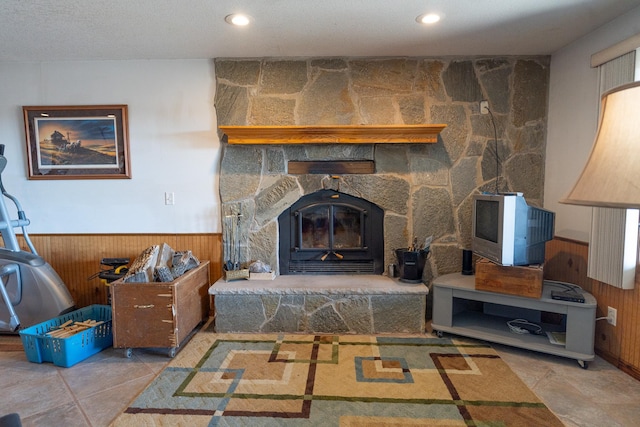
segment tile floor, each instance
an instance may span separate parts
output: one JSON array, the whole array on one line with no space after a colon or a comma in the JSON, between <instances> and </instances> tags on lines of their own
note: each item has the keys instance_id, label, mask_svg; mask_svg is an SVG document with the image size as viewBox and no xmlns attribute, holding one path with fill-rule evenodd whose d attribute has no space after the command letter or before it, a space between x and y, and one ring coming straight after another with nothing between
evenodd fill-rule
<instances>
[{"instance_id":1,"label":"tile floor","mask_svg":"<svg viewBox=\"0 0 640 427\"><path fill-rule=\"evenodd\" d=\"M134 399L169 361L166 350L134 349L131 359L125 358L121 349L109 348L70 368L59 368L49 363L39 364L28 362L22 351L0 352L0 414L19 412L24 426L68 427L107 426ZM523 380L568 427L581 426L636 426L640 417L640 382L622 372L598 357L585 370L579 367L576 361L493 344L500 355Z\"/></svg>"}]
</instances>

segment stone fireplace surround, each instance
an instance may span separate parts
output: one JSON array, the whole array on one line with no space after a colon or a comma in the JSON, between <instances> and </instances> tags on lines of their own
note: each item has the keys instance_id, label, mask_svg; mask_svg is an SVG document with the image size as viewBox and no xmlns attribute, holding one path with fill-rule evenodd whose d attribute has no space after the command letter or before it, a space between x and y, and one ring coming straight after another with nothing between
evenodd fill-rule
<instances>
[{"instance_id":1,"label":"stone fireplace surround","mask_svg":"<svg viewBox=\"0 0 640 427\"><path fill-rule=\"evenodd\" d=\"M316 144L237 146L224 143L220 174L220 192L223 214L242 213L241 245L243 261L262 260L277 269L278 215L305 194L328 188L372 201L384 210L385 265L394 262L394 249L407 246L414 237L423 242L426 236L433 236L432 254L426 266L423 281L428 284L434 276L461 270L461 249L470 247L471 195L481 191L522 191L530 204L540 204L542 198L549 57L544 57L444 58L388 58L216 59L215 64L217 125L380 124L444 123L448 125L435 144L320 145ZM287 162L310 160L371 160L375 162L375 174L317 175L313 174L293 175L287 173ZM479 102L488 98L496 123L497 142L489 116L479 114ZM341 316L340 303L333 301L332 315ZM260 305L260 313L274 313L268 306L275 301ZM500 160L498 181L496 185L496 148ZM277 306L300 307L306 303L287 305L278 298ZM278 296L296 300L296 292ZM362 298L354 296L354 304L362 303ZM255 286L253 281L241 285Z\"/></svg>"},{"instance_id":2,"label":"stone fireplace surround","mask_svg":"<svg viewBox=\"0 0 640 427\"><path fill-rule=\"evenodd\" d=\"M209 291L214 297L217 332L264 332L337 333L365 334L388 333L421 333L425 330L428 288L423 284L406 284L382 275L278 275L274 281L230 281L218 280ZM276 186L271 188L264 202L277 217L287 206L281 204L283 191ZM324 176L317 180L319 185L318 190L329 189L342 192L339 183L344 179ZM241 218L256 215L254 211L241 205L232 206L229 214L242 213ZM385 240L400 241L387 236L387 212L391 211L391 203L387 202L381 206L385 212L384 227L385 250L389 246ZM374 194L382 195L372 186L369 190L355 193L362 199L374 198ZM403 194L400 187L389 192L386 196L399 203ZM275 220L276 235L280 231ZM249 245L253 244L252 237L248 237ZM385 198L377 197L378 202L383 202ZM358 178L363 179L373 175L366 175ZM269 261L276 268L276 261ZM293 204L298 199L288 202Z\"/></svg>"}]
</instances>

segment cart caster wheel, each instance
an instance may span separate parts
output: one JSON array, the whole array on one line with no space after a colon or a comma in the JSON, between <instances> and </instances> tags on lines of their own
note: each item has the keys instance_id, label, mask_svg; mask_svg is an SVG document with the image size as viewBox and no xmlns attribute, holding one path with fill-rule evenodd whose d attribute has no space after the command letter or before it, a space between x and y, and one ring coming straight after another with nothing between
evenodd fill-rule
<instances>
[{"instance_id":1,"label":"cart caster wheel","mask_svg":"<svg viewBox=\"0 0 640 427\"><path fill-rule=\"evenodd\" d=\"M176 354L176 348L170 348L168 351L168 355L170 358L174 358Z\"/></svg>"},{"instance_id":2,"label":"cart caster wheel","mask_svg":"<svg viewBox=\"0 0 640 427\"><path fill-rule=\"evenodd\" d=\"M124 352L124 356L127 358L131 358L132 356L132 348L126 348Z\"/></svg>"},{"instance_id":3,"label":"cart caster wheel","mask_svg":"<svg viewBox=\"0 0 640 427\"><path fill-rule=\"evenodd\" d=\"M443 338L444 334L443 332L438 330L439 331L434 331L437 337L439 338Z\"/></svg>"},{"instance_id":4,"label":"cart caster wheel","mask_svg":"<svg viewBox=\"0 0 640 427\"><path fill-rule=\"evenodd\" d=\"M583 369L588 369L588 362L586 361L578 360L578 362L579 366Z\"/></svg>"}]
</instances>

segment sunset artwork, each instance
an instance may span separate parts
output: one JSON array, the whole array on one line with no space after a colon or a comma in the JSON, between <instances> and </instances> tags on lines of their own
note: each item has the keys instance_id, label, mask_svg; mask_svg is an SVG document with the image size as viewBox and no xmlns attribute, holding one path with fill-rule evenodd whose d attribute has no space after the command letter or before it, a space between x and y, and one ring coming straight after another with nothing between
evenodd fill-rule
<instances>
[{"instance_id":1,"label":"sunset artwork","mask_svg":"<svg viewBox=\"0 0 640 427\"><path fill-rule=\"evenodd\" d=\"M128 133L128 108L125 104L114 105L36 106L23 106L27 154L28 179L131 179Z\"/></svg>"},{"instance_id":2,"label":"sunset artwork","mask_svg":"<svg viewBox=\"0 0 640 427\"><path fill-rule=\"evenodd\" d=\"M118 150L116 121L114 117L82 117L76 118L38 117L34 119L35 140L37 147L37 167L43 169L63 168L67 169L80 168L84 169L99 168L120 168L118 160Z\"/></svg>"}]
</instances>

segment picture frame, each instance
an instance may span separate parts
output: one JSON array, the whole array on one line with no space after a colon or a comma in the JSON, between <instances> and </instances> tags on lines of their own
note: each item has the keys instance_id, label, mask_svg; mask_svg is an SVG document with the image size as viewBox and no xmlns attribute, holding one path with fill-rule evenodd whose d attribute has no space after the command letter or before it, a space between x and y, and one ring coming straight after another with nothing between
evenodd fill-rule
<instances>
[{"instance_id":1,"label":"picture frame","mask_svg":"<svg viewBox=\"0 0 640 427\"><path fill-rule=\"evenodd\" d=\"M46 179L131 179L128 133L128 105L88 105L86 106L22 106L27 146L28 180Z\"/></svg>"}]
</instances>

